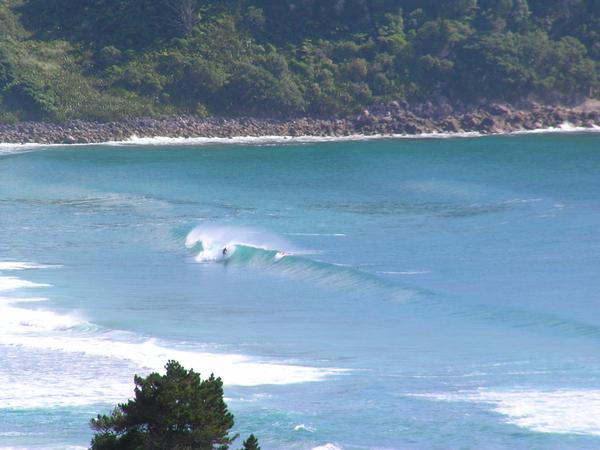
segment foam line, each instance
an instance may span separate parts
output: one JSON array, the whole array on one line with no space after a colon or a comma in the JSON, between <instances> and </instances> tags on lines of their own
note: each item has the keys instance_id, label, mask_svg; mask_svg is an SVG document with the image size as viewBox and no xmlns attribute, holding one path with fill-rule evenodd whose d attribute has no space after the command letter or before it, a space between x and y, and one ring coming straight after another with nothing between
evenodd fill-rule
<instances>
[{"instance_id":1,"label":"foam line","mask_svg":"<svg viewBox=\"0 0 600 450\"><path fill-rule=\"evenodd\" d=\"M416 134L386 134L364 135L356 134L345 136L243 136L227 138L219 138L197 137L193 138L175 137L149 137L141 138L133 135L129 140L110 142L108 144L125 145L198 145L234 144L260 145L294 143L312 143L335 142L362 141L394 139L433 139L466 138L489 136L558 133L579 133L600 132L600 126L595 125L591 128L574 126L568 121L556 127L550 127L531 130L523 130L508 132L493 133L469 132L435 132Z\"/></svg>"},{"instance_id":2,"label":"foam line","mask_svg":"<svg viewBox=\"0 0 600 450\"><path fill-rule=\"evenodd\" d=\"M132 341L123 341L115 339L110 333L104 336L68 336L64 334L59 336L46 335L42 336L12 335L4 335L0 337L0 344L24 347L30 349L58 351L65 353L74 353L91 356L130 361L140 367L155 371L161 371L166 361L173 358L185 366L192 368L206 375L214 372L224 380L224 384L242 386L277 385L322 381L331 376L341 374L345 370L333 368L319 368L289 364L282 364L258 360L242 354L223 354L189 350L177 349L172 346L166 346L154 339L133 341L137 336L131 336ZM65 316L63 325L66 332L73 323ZM61 326L61 322L55 316L53 326ZM34 326L40 326L37 320Z\"/></svg>"},{"instance_id":3,"label":"foam line","mask_svg":"<svg viewBox=\"0 0 600 450\"><path fill-rule=\"evenodd\" d=\"M47 287L51 285L46 284L36 283L21 279L17 277L0 277L0 292L9 291L15 290L23 288L32 288Z\"/></svg>"},{"instance_id":4,"label":"foam line","mask_svg":"<svg viewBox=\"0 0 600 450\"><path fill-rule=\"evenodd\" d=\"M214 372L221 376L226 384L245 386L272 384L276 385L320 381L344 371L336 368L321 368L265 361L245 355L213 353L179 345L176 343L147 338L128 332L104 329L88 321L77 313L61 314L41 309L26 309L12 306L16 303L42 301L38 298L0 297L0 345L37 352L58 352L64 355L82 355L88 357L117 361L128 361L136 366L147 370L160 371L168 360L175 359L187 367L193 368L206 375ZM0 277L0 291L13 291L24 288L47 286L43 284L34 283L15 277ZM25 262L10 266L14 269L30 268L34 266Z\"/></svg>"},{"instance_id":5,"label":"foam line","mask_svg":"<svg viewBox=\"0 0 600 450\"><path fill-rule=\"evenodd\" d=\"M471 132L463 133L429 133L417 135L388 134L366 135L361 135L357 134L345 136L245 136L226 138L212 137L214 138L202 137L189 138L179 137L148 137L142 138L134 136L127 140L115 142L110 142L107 144L127 146L194 146L217 145L270 145L293 144L302 144L336 142L348 142L396 139L442 138L455 137L470 137L481 136L481 133Z\"/></svg>"},{"instance_id":6,"label":"foam line","mask_svg":"<svg viewBox=\"0 0 600 450\"><path fill-rule=\"evenodd\" d=\"M365 135L356 134L345 136L240 136L228 138L208 137L196 137L192 138L178 137L138 137L134 135L125 140L80 144L52 144L30 143L26 144L10 143L0 143L0 156L15 153L21 153L48 147L69 147L102 145L125 146L195 146L231 144L238 145L270 145L312 143L407 139L438 139L467 138L491 136L561 133L595 133L600 132L600 126L596 125L589 127L578 127L566 122L556 127L550 127L531 130L524 130L494 133L468 132L436 132L416 134L387 134Z\"/></svg>"},{"instance_id":7,"label":"foam line","mask_svg":"<svg viewBox=\"0 0 600 450\"><path fill-rule=\"evenodd\" d=\"M531 130L526 130L514 131L507 134L513 135L536 134L542 134L565 133L595 133L600 132L600 126L594 125L591 127L579 127L572 124L568 122L565 122L557 127L550 127Z\"/></svg>"},{"instance_id":8,"label":"foam line","mask_svg":"<svg viewBox=\"0 0 600 450\"><path fill-rule=\"evenodd\" d=\"M416 395L440 401L461 401L481 403L490 405L494 411L506 417L505 422L537 432L550 433L589 435L600 436L600 390L592 389L573 389L542 391L535 390L493 391L484 389L473 392L468 392L445 394Z\"/></svg>"},{"instance_id":9,"label":"foam line","mask_svg":"<svg viewBox=\"0 0 600 450\"><path fill-rule=\"evenodd\" d=\"M12 271L32 269L41 269L53 267L57 267L58 266L32 263L24 262L0 261L0 271Z\"/></svg>"},{"instance_id":10,"label":"foam line","mask_svg":"<svg viewBox=\"0 0 600 450\"><path fill-rule=\"evenodd\" d=\"M321 446L314 447L312 450L343 450L343 448L337 445L331 443L327 443Z\"/></svg>"}]
</instances>

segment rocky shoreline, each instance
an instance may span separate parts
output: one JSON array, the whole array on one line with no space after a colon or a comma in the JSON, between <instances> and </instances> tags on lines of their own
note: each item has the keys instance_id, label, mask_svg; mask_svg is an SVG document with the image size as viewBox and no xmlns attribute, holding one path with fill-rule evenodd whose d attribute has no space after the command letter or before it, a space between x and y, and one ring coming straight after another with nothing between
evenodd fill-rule
<instances>
[{"instance_id":1,"label":"rocky shoreline","mask_svg":"<svg viewBox=\"0 0 600 450\"><path fill-rule=\"evenodd\" d=\"M526 108L516 108L509 105L496 103L460 111L452 108L429 104L409 105L396 102L364 112L357 116L342 118L259 119L255 118L202 118L191 116L175 116L161 119L145 118L136 118L107 123L80 121L72 121L62 124L39 122L27 122L0 125L0 143L80 144L127 140L133 137L178 137L191 138L196 137L219 138L276 136L306 136L339 137L357 135L418 135L428 133L454 133L475 132L485 134L493 134L558 127L567 122L578 127L591 128L600 126L600 101L592 100L575 107L530 105Z\"/></svg>"}]
</instances>

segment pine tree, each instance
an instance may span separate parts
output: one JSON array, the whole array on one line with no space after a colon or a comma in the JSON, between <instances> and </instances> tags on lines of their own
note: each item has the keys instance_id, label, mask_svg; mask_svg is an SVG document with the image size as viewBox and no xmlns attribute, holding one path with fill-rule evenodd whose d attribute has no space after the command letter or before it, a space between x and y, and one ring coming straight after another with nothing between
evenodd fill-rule
<instances>
[{"instance_id":1,"label":"pine tree","mask_svg":"<svg viewBox=\"0 0 600 450\"><path fill-rule=\"evenodd\" d=\"M248 438L248 439L244 441L242 450L261 450L257 439L252 433Z\"/></svg>"},{"instance_id":2,"label":"pine tree","mask_svg":"<svg viewBox=\"0 0 600 450\"><path fill-rule=\"evenodd\" d=\"M97 433L91 443L92 450L106 450L131 449L142 450L175 449L200 450L227 449L236 436L230 436L229 432L235 422L223 399L223 385L221 379L212 375L204 381L192 370L187 370L175 361L169 361L166 366L166 374L151 373L147 378L135 376L135 398L127 403L118 405L110 416L99 416L91 421L91 426Z\"/></svg>"}]
</instances>

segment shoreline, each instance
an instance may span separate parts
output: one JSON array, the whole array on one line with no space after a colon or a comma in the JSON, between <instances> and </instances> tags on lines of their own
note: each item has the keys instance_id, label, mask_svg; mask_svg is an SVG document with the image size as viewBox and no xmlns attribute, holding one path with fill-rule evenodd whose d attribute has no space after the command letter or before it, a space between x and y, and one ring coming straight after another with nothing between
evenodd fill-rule
<instances>
[{"instance_id":1,"label":"shoreline","mask_svg":"<svg viewBox=\"0 0 600 450\"><path fill-rule=\"evenodd\" d=\"M54 147L116 146L124 147L167 146L204 146L227 145L247 145L264 146L290 144L328 143L397 140L418 140L467 139L491 137L501 137L558 134L591 134L600 133L600 126L586 127L574 127L566 122L563 127L491 133L466 132L460 133L426 133L413 135L395 134L332 136L234 136L225 138L215 137L174 137L156 136L140 138L135 136L119 141L105 141L82 143L50 143L28 142L20 143L0 142L0 156L17 152Z\"/></svg>"},{"instance_id":2,"label":"shoreline","mask_svg":"<svg viewBox=\"0 0 600 450\"><path fill-rule=\"evenodd\" d=\"M363 134L341 135L303 135L299 136L279 135L218 137L205 137L157 136L139 137L134 135L122 140L74 143L56 142L0 142L0 155L20 149L29 149L49 147L84 147L97 145L120 146L192 146L215 145L261 145L322 143L371 141L380 140L460 139L482 138L486 137L539 135L554 134L587 134L600 133L600 125L594 125L590 127L578 127L566 122L557 127L542 128L529 130L501 131L492 133L470 132L453 132L443 133L439 132L415 134Z\"/></svg>"},{"instance_id":3,"label":"shoreline","mask_svg":"<svg viewBox=\"0 0 600 450\"><path fill-rule=\"evenodd\" d=\"M506 105L494 104L465 112L442 115L435 112L422 113L418 114L394 102L385 108L371 112L366 110L361 114L353 117L325 119L320 118L274 119L240 118L202 118L191 116L175 116L161 119L143 118L126 119L116 122L102 123L76 120L60 124L41 122L27 122L0 125L0 145L47 145L88 144L142 145L203 143L261 143L293 141L311 142L398 138L449 138L538 133L600 131L600 106L594 102L591 108L579 107L574 108L542 106L536 105L526 110L516 109Z\"/></svg>"}]
</instances>

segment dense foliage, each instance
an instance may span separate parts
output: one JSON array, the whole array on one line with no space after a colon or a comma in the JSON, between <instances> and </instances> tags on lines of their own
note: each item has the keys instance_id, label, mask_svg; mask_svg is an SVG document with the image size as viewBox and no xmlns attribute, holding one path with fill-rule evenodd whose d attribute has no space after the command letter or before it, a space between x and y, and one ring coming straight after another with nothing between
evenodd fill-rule
<instances>
[{"instance_id":1,"label":"dense foliage","mask_svg":"<svg viewBox=\"0 0 600 450\"><path fill-rule=\"evenodd\" d=\"M0 120L38 119L60 121L73 118L106 120L126 116L171 114L285 116L346 114L395 100L419 101L443 96L453 103L499 100L512 102L525 98L547 102L565 102L600 94L600 0L4 0L0 5Z\"/></svg>"},{"instance_id":2,"label":"dense foliage","mask_svg":"<svg viewBox=\"0 0 600 450\"><path fill-rule=\"evenodd\" d=\"M91 427L98 432L92 440L92 450L151 450L155 449L192 450L227 450L235 437L228 434L234 423L234 419L223 399L223 388L221 380L212 376L205 380L192 370L186 370L178 362L170 361L166 366L165 376L154 372L145 378L135 376L135 398L127 403L118 405L110 416L102 415L91 421ZM244 444L245 448L259 450L258 442L252 434Z\"/></svg>"},{"instance_id":3,"label":"dense foliage","mask_svg":"<svg viewBox=\"0 0 600 450\"><path fill-rule=\"evenodd\" d=\"M248 438L248 439L244 441L242 450L261 450L257 439L252 433Z\"/></svg>"}]
</instances>

